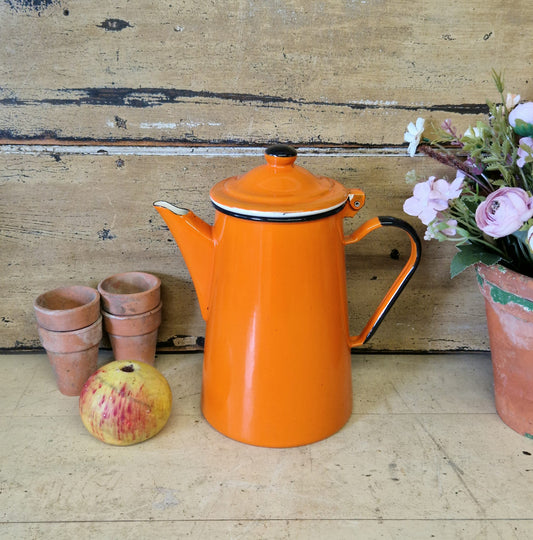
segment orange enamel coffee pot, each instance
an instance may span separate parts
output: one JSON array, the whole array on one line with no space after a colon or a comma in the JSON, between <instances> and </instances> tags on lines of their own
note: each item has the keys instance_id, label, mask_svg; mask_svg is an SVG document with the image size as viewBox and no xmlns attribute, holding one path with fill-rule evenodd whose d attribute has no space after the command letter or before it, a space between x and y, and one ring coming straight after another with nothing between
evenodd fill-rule
<instances>
[{"instance_id":1,"label":"orange enamel coffee pot","mask_svg":"<svg viewBox=\"0 0 533 540\"><path fill-rule=\"evenodd\" d=\"M292 147L277 144L266 151L266 163L241 176L225 179L211 188L210 197L216 211L214 225L210 226L190 211L162 201L154 203L177 242L192 276L206 328L202 389L202 411L208 422L217 430L233 439L258 446L289 447L307 444L326 438L340 429L350 417L352 408L351 348L363 344L370 338L417 267L420 255L420 242L415 231L404 221L389 217L374 217L346 236L343 231L343 219L354 216L364 205L365 195L360 189L346 189L335 180L315 175L295 164L296 152ZM344 248L385 225L402 228L410 236L411 252L408 261L361 333L352 337L349 332Z\"/></svg>"}]
</instances>

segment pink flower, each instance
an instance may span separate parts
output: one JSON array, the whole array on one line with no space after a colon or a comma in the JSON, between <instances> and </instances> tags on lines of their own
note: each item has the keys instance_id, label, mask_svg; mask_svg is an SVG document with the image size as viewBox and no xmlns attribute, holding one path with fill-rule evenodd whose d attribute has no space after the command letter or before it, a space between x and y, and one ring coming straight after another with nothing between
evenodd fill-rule
<instances>
[{"instance_id":1,"label":"pink flower","mask_svg":"<svg viewBox=\"0 0 533 540\"><path fill-rule=\"evenodd\" d=\"M533 102L527 102L518 105L510 112L509 117L509 122L511 126L515 127L517 119L521 120L527 123L533 123Z\"/></svg>"},{"instance_id":2,"label":"pink flower","mask_svg":"<svg viewBox=\"0 0 533 540\"><path fill-rule=\"evenodd\" d=\"M519 145L518 154L519 158L517 162L518 167L523 168L526 162L526 158L533 158L533 137L522 137L519 141ZM529 150L522 148L522 146L529 147Z\"/></svg>"},{"instance_id":3,"label":"pink flower","mask_svg":"<svg viewBox=\"0 0 533 540\"><path fill-rule=\"evenodd\" d=\"M461 194L463 186L463 182L465 175L462 171L458 171L454 180L450 185L446 180L442 179L437 180L433 185L433 189L436 195L438 193L439 198L446 200L446 201L458 198Z\"/></svg>"},{"instance_id":4,"label":"pink flower","mask_svg":"<svg viewBox=\"0 0 533 540\"><path fill-rule=\"evenodd\" d=\"M452 237L456 235L457 234L457 230L456 230L458 223L456 220L450 219L445 222L446 226L447 227L441 230L441 231L444 235Z\"/></svg>"},{"instance_id":5,"label":"pink flower","mask_svg":"<svg viewBox=\"0 0 533 540\"><path fill-rule=\"evenodd\" d=\"M425 182L421 182L415 185L413 192L413 196L404 202L403 209L408 215L417 216L426 226L436 217L437 211L446 209L448 204L440 199L432 199L432 186L436 179L433 175Z\"/></svg>"},{"instance_id":6,"label":"pink flower","mask_svg":"<svg viewBox=\"0 0 533 540\"><path fill-rule=\"evenodd\" d=\"M533 197L530 197L527 192L519 188L502 187L488 196L478 207L475 214L476 223L480 229L488 235L494 238L498 238L506 236L518 230L527 221L533 216Z\"/></svg>"},{"instance_id":7,"label":"pink flower","mask_svg":"<svg viewBox=\"0 0 533 540\"><path fill-rule=\"evenodd\" d=\"M424 239L427 240L435 239L442 240L444 239L442 235L452 237L456 236L457 232L457 228L458 222L452 218L443 222L443 216L439 213L437 213L437 217L430 223L425 233Z\"/></svg>"},{"instance_id":8,"label":"pink flower","mask_svg":"<svg viewBox=\"0 0 533 540\"><path fill-rule=\"evenodd\" d=\"M423 224L427 225L437 217L437 212L446 210L448 207L448 201L457 197L461 194L464 176L463 172L458 172L456 178L451 184L444 180L431 176L427 181L416 184L413 191L413 196L405 201L403 207L404 211L409 215L416 216L421 220Z\"/></svg>"},{"instance_id":9,"label":"pink flower","mask_svg":"<svg viewBox=\"0 0 533 540\"><path fill-rule=\"evenodd\" d=\"M518 105L509 113L509 117L508 119L515 132L520 136L526 136L533 135L533 102L527 102Z\"/></svg>"}]
</instances>

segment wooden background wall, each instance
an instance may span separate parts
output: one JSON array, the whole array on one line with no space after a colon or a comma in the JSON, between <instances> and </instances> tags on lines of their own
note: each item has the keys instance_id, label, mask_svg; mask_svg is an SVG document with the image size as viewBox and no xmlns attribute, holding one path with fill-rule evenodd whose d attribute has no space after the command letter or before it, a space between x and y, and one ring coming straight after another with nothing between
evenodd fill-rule
<instances>
[{"instance_id":1,"label":"wooden background wall","mask_svg":"<svg viewBox=\"0 0 533 540\"><path fill-rule=\"evenodd\" d=\"M404 174L415 167L420 174L444 174L446 170L424 157L409 158L402 140L407 123L421 116L439 122L450 117L462 130L485 113L485 98L498 99L490 77L491 68L503 71L508 89L531 100L533 10L529 1L480 0L437 2L425 0L244 0L223 2L196 0L116 0L0 0L0 286L2 291L0 349L39 348L31 303L40 292L66 284L96 285L102 278L119 271L142 270L158 274L163 280L164 321L160 331L160 349L191 349L205 332L188 273L166 227L152 207L153 200L164 199L193 209L207 221L214 217L207 196L213 183L262 163L263 148L273 142L290 142L299 148L298 164L367 192L368 203L355 220L345 222L347 232L374 214L404 216L423 235L424 227L402 213L402 201L411 194ZM421 267L366 349L378 350L488 350L483 304L471 271L450 281L448 265L454 250L452 245L426 243ZM405 259L407 245L400 233L380 231L347 251L350 311L354 333L359 330ZM399 261L390 257L393 249L400 251Z\"/></svg>"}]
</instances>

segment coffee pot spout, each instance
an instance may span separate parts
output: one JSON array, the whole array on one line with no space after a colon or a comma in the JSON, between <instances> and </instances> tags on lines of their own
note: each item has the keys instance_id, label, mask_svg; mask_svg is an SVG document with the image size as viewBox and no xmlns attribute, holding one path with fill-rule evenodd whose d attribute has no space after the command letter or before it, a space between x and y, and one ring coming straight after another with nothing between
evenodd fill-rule
<instances>
[{"instance_id":1,"label":"coffee pot spout","mask_svg":"<svg viewBox=\"0 0 533 540\"><path fill-rule=\"evenodd\" d=\"M214 255L214 244L211 226L203 221L190 210L177 207L163 201L158 201L152 204L166 223L182 254L191 275L196 290L203 319L208 320L209 308L209 303Z\"/></svg>"}]
</instances>

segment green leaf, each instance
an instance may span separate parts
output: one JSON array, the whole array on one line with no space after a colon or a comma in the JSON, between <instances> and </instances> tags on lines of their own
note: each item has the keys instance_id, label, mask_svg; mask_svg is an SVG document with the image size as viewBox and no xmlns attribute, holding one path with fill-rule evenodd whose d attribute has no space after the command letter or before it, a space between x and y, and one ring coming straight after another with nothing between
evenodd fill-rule
<instances>
[{"instance_id":1,"label":"green leaf","mask_svg":"<svg viewBox=\"0 0 533 540\"><path fill-rule=\"evenodd\" d=\"M518 118L517 118L515 122L515 126L513 128L516 134L522 137L529 136L533 135L533 125L522 120Z\"/></svg>"},{"instance_id":2,"label":"green leaf","mask_svg":"<svg viewBox=\"0 0 533 540\"><path fill-rule=\"evenodd\" d=\"M521 229L512 233L512 237L513 236L519 239L519 241L524 242L522 243L527 244L527 230L528 232L527 224L525 224Z\"/></svg>"},{"instance_id":3,"label":"green leaf","mask_svg":"<svg viewBox=\"0 0 533 540\"><path fill-rule=\"evenodd\" d=\"M496 87L499 93L503 93L504 89L504 83L502 75L499 73L494 69L492 69L492 77Z\"/></svg>"},{"instance_id":4,"label":"green leaf","mask_svg":"<svg viewBox=\"0 0 533 540\"><path fill-rule=\"evenodd\" d=\"M457 226L456 229L457 235L465 239L469 238L470 234L467 230L461 227Z\"/></svg>"},{"instance_id":5,"label":"green leaf","mask_svg":"<svg viewBox=\"0 0 533 540\"><path fill-rule=\"evenodd\" d=\"M467 268L479 262L481 262L487 265L493 265L497 263L501 260L501 256L493 252L486 251L486 249L474 244L467 244L463 245L457 246L459 251L453 258L451 262L451 277L452 279Z\"/></svg>"}]
</instances>

